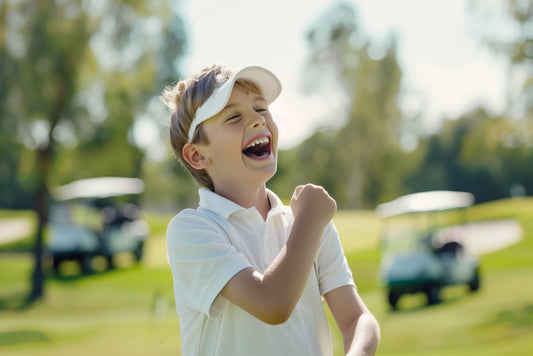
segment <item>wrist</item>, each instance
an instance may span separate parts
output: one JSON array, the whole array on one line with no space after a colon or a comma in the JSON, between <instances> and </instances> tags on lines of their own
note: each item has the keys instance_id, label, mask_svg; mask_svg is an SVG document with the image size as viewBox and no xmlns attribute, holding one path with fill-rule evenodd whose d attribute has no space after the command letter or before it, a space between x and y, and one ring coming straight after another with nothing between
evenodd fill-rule
<instances>
[{"instance_id":1,"label":"wrist","mask_svg":"<svg viewBox=\"0 0 533 356\"><path fill-rule=\"evenodd\" d=\"M318 239L321 236L324 230L331 220L328 220L322 217L315 217L310 215L302 214L294 217L293 230L295 227L299 230L303 232L307 239L315 235Z\"/></svg>"}]
</instances>

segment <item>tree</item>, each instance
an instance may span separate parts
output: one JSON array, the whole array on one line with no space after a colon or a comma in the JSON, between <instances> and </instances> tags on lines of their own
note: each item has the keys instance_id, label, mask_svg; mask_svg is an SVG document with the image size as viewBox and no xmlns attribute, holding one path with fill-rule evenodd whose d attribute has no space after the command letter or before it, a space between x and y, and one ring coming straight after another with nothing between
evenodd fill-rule
<instances>
[{"instance_id":1,"label":"tree","mask_svg":"<svg viewBox=\"0 0 533 356\"><path fill-rule=\"evenodd\" d=\"M518 90L514 91L514 86L509 87L509 105L513 111L532 119L533 115L533 2L529 0L500 0L496 2L488 2L477 0L471 0L470 3L476 31L480 37L482 43L496 53L502 54L507 58L512 70L509 74L510 83L516 82Z\"/></svg>"},{"instance_id":2,"label":"tree","mask_svg":"<svg viewBox=\"0 0 533 356\"><path fill-rule=\"evenodd\" d=\"M340 128L330 128L328 132L319 132L295 149L295 161L302 178L324 185L335 197L340 207L347 208L371 207L384 198L401 189L397 183L402 180L392 172L402 173L401 167L397 167L402 153L399 146L399 141L403 119L397 103L400 90L401 70L397 62L395 42L393 38L384 46L373 43L359 30L355 11L350 5L342 3L334 6L321 15L308 31L307 38L310 49L309 64L306 69L307 86L314 90L318 88L341 88L336 92L344 97L346 118Z\"/></svg>"},{"instance_id":3,"label":"tree","mask_svg":"<svg viewBox=\"0 0 533 356\"><path fill-rule=\"evenodd\" d=\"M32 150L35 167L27 176L29 186L34 193L34 205L38 218L34 256L35 263L29 302L42 297L44 279L42 262L43 234L48 219L49 187L62 179L53 173L59 156L65 163L69 156L64 154L65 150L77 148L76 156L85 160L94 159L91 169L99 173L106 171L96 169L98 160L105 162L107 157L121 155L122 159L113 161L122 163L121 175L139 175L143 155L137 148L133 148L127 134L135 118L145 112L148 101L159 94L171 77L176 78L178 61L185 48L185 35L181 20L175 11L171 11L158 1L133 2L129 0L106 2L48 0L36 1L0 2L0 51L2 55L1 98L2 129ZM75 162L71 172L84 165Z\"/></svg>"},{"instance_id":4,"label":"tree","mask_svg":"<svg viewBox=\"0 0 533 356\"><path fill-rule=\"evenodd\" d=\"M446 189L473 192L477 202L482 202L505 198L511 195L518 195L533 191L533 173L530 168L533 163L533 143L531 139L532 125L530 121L528 130L520 130L522 122L503 116L491 116L484 109L480 108L453 120L447 120L444 124L441 131L422 140L417 150L424 158L420 169L416 170L406 179L405 184L412 191L417 191Z\"/></svg>"},{"instance_id":5,"label":"tree","mask_svg":"<svg viewBox=\"0 0 533 356\"><path fill-rule=\"evenodd\" d=\"M488 3L478 0L470 0L473 24L482 44L495 53L504 56L509 64L507 96L508 106L504 117L500 118L494 126L502 131L498 134L491 132L492 137L499 137L500 143L495 146L497 150L492 149L489 151L501 160L500 165L502 169L502 194L509 195L509 187L516 187L530 194L533 190L533 178L527 167L531 167L531 154L533 143L530 137L533 115L533 2L529 0L502 0ZM472 160L473 166L479 167L482 161ZM494 162L485 156L485 162L492 161L491 167L494 167ZM496 198L492 194L491 199Z\"/></svg>"}]
</instances>

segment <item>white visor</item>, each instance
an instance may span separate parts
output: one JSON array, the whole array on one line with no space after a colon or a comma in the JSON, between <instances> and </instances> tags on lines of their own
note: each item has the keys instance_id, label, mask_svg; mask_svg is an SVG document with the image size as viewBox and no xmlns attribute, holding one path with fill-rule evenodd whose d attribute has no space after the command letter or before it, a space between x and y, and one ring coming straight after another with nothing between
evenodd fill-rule
<instances>
[{"instance_id":1,"label":"white visor","mask_svg":"<svg viewBox=\"0 0 533 356\"><path fill-rule=\"evenodd\" d=\"M195 117L192 122L188 134L189 143L191 142L195 131L198 125L218 114L226 105L229 100L235 83L237 79L245 79L250 81L257 85L261 91L262 95L268 104L272 103L279 95L281 91L281 84L278 78L270 71L260 66L248 66L238 71L227 80L219 84L207 100L197 109Z\"/></svg>"}]
</instances>

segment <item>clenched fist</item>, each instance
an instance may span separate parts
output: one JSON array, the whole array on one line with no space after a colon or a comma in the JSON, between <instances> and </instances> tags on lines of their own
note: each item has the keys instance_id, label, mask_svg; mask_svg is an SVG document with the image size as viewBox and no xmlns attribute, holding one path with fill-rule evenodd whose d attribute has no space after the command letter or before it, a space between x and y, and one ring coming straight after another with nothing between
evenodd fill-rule
<instances>
[{"instance_id":1,"label":"clenched fist","mask_svg":"<svg viewBox=\"0 0 533 356\"><path fill-rule=\"evenodd\" d=\"M323 187L311 184L296 186L290 203L295 219L304 219L310 223L315 223L319 224L324 228L334 216L336 209L336 202Z\"/></svg>"}]
</instances>

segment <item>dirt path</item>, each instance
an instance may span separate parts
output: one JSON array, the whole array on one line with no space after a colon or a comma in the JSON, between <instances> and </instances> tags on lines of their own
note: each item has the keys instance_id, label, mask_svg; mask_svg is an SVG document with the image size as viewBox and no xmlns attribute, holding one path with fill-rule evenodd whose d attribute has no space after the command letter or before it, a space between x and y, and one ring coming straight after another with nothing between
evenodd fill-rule
<instances>
[{"instance_id":1,"label":"dirt path","mask_svg":"<svg viewBox=\"0 0 533 356\"><path fill-rule=\"evenodd\" d=\"M32 228L31 224L29 220L24 218L16 218L12 219L6 219L0 220L0 245L8 243L17 240L26 236L31 233Z\"/></svg>"},{"instance_id":2,"label":"dirt path","mask_svg":"<svg viewBox=\"0 0 533 356\"><path fill-rule=\"evenodd\" d=\"M513 219L507 219L473 223L457 226L442 230L438 239L442 241L456 240L460 242L472 253L478 255L494 252L519 242L523 237L523 230L519 223ZM8 243L24 237L31 233L32 227L30 221L24 218L8 219L0 220L0 245Z\"/></svg>"},{"instance_id":3,"label":"dirt path","mask_svg":"<svg viewBox=\"0 0 533 356\"><path fill-rule=\"evenodd\" d=\"M441 231L438 240L443 241L448 241L453 240L461 242L469 252L478 255L494 252L512 245L522 240L523 236L523 230L520 224L515 219L506 219L504 220L495 220L483 222L476 222L454 227L448 228Z\"/></svg>"}]
</instances>

